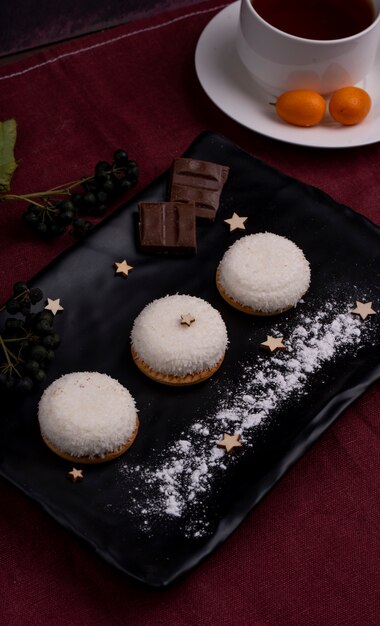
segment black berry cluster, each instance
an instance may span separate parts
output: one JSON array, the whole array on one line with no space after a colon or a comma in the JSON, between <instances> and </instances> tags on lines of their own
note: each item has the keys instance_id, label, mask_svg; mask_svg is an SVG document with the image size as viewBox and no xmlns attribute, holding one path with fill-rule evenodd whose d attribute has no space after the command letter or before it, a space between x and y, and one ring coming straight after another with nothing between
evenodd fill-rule
<instances>
[{"instance_id":1,"label":"black berry cluster","mask_svg":"<svg viewBox=\"0 0 380 626\"><path fill-rule=\"evenodd\" d=\"M106 212L107 208L126 192L136 185L139 174L139 168L135 160L130 159L126 151L119 148L114 154L112 163L101 161L96 164L94 175L42 193L28 194L19 197L29 202L23 217L24 223L38 235L44 238L51 238L64 234L68 227L74 236L81 237L87 234L94 224L85 217L102 217Z\"/></svg>"},{"instance_id":2,"label":"black berry cluster","mask_svg":"<svg viewBox=\"0 0 380 626\"><path fill-rule=\"evenodd\" d=\"M38 287L29 288L25 282L17 282L13 288L13 295L0 310L9 313L0 332L0 389L22 393L26 393L45 380L48 365L55 358L55 351L60 343L60 336L54 329L54 314L46 309L33 312L33 306L43 300L43 293Z\"/></svg>"}]
</instances>

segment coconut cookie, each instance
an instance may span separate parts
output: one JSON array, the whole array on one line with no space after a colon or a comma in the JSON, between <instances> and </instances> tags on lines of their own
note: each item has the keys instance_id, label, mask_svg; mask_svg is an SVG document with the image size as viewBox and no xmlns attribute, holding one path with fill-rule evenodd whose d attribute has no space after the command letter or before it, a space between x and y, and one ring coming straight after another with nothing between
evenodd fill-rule
<instances>
[{"instance_id":1,"label":"coconut cookie","mask_svg":"<svg viewBox=\"0 0 380 626\"><path fill-rule=\"evenodd\" d=\"M263 232L243 237L237 241L227 250L222 259L217 270L216 279L218 289L223 298L232 306L246 313L264 316L273 315L286 311L296 305L309 288L310 280L310 266L302 251L296 244L285 237L267 232Z\"/></svg>"},{"instance_id":2,"label":"coconut cookie","mask_svg":"<svg viewBox=\"0 0 380 626\"><path fill-rule=\"evenodd\" d=\"M137 434L139 425L135 402L129 391L116 380L105 374L94 372L76 372L64 375L54 381L43 393L38 406L38 417L42 438L51 450L63 458L74 462L87 463L98 463L107 461L119 456L131 446Z\"/></svg>"},{"instance_id":3,"label":"coconut cookie","mask_svg":"<svg viewBox=\"0 0 380 626\"><path fill-rule=\"evenodd\" d=\"M200 298L188 295L173 295L158 299L147 305L135 319L131 333L131 347L133 359L141 371L149 377L164 384L173 385L191 385L209 378L220 366L223 360L228 341L226 327L220 313L207 302Z\"/></svg>"}]
</instances>

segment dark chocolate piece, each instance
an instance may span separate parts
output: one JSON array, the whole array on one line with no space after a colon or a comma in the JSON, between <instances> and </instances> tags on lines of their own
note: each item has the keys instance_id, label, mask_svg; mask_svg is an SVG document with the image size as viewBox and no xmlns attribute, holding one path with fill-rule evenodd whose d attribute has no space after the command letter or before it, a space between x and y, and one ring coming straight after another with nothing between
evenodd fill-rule
<instances>
[{"instance_id":1,"label":"dark chocolate piece","mask_svg":"<svg viewBox=\"0 0 380 626\"><path fill-rule=\"evenodd\" d=\"M174 202L140 202L138 206L139 208L139 225L140 245L143 252L178 255L188 255L196 253L196 235L195 206L193 202L186 203Z\"/></svg>"},{"instance_id":2,"label":"dark chocolate piece","mask_svg":"<svg viewBox=\"0 0 380 626\"><path fill-rule=\"evenodd\" d=\"M229 167L206 161L184 158L179 158L174 160L171 171L170 196L170 201L191 202L195 202L195 211L196 217L214 221L216 216L216 212L219 206L221 192L228 176L229 171Z\"/></svg>"}]
</instances>

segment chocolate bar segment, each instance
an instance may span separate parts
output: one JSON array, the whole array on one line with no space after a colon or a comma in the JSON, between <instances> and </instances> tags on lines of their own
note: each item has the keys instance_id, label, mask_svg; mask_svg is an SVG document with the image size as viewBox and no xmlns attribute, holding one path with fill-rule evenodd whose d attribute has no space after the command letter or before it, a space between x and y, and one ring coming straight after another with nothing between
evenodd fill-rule
<instances>
[{"instance_id":1,"label":"chocolate bar segment","mask_svg":"<svg viewBox=\"0 0 380 626\"><path fill-rule=\"evenodd\" d=\"M196 253L196 233L195 206L193 202L186 203L172 202L140 202L138 206L139 210L139 224L140 246L143 252L178 255L190 255Z\"/></svg>"},{"instance_id":2,"label":"chocolate bar segment","mask_svg":"<svg viewBox=\"0 0 380 626\"><path fill-rule=\"evenodd\" d=\"M179 158L174 160L171 171L170 192L170 200L180 202L195 202L195 217L214 221L216 216L216 212L219 207L221 193L228 176L229 171L229 167L211 162L186 158Z\"/></svg>"}]
</instances>

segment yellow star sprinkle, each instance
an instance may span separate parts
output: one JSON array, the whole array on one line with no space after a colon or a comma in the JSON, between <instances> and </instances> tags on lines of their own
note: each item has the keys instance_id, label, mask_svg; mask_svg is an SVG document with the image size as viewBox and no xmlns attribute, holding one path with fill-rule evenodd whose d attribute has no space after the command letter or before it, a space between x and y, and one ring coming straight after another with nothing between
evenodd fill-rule
<instances>
[{"instance_id":1,"label":"yellow star sprinkle","mask_svg":"<svg viewBox=\"0 0 380 626\"><path fill-rule=\"evenodd\" d=\"M372 302L369 302L363 303L359 301L356 301L356 308L354 308L351 312L354 314L360 315L360 316L364 321L369 315L373 315L377 313L372 307Z\"/></svg>"},{"instance_id":2,"label":"yellow star sprinkle","mask_svg":"<svg viewBox=\"0 0 380 626\"><path fill-rule=\"evenodd\" d=\"M287 346L283 344L283 337L279 337L267 336L267 340L266 341L261 343L260 346L261 346L267 349L271 352L275 351L277 349L287 349Z\"/></svg>"},{"instance_id":3,"label":"yellow star sprinkle","mask_svg":"<svg viewBox=\"0 0 380 626\"><path fill-rule=\"evenodd\" d=\"M234 212L231 218L227 219L224 220L225 223L229 224L230 228L230 232L231 232L237 229L244 230L245 230L245 224L244 226L245 221L249 218L245 217L242 217L238 215Z\"/></svg>"},{"instance_id":4,"label":"yellow star sprinkle","mask_svg":"<svg viewBox=\"0 0 380 626\"><path fill-rule=\"evenodd\" d=\"M133 268L133 266L128 265L127 261L125 259L121 262L116 262L115 261L114 266L116 270L116 274L120 274L124 277L128 277L129 273Z\"/></svg>"},{"instance_id":5,"label":"yellow star sprinkle","mask_svg":"<svg viewBox=\"0 0 380 626\"><path fill-rule=\"evenodd\" d=\"M218 441L217 444L218 447L224 447L227 453L230 454L235 448L239 448L243 446L242 445L240 441L240 434L230 435L225 433L224 432L223 439Z\"/></svg>"},{"instance_id":6,"label":"yellow star sprinkle","mask_svg":"<svg viewBox=\"0 0 380 626\"><path fill-rule=\"evenodd\" d=\"M47 298L48 304L44 307L45 309L50 311L55 315L60 311L64 310L60 303L60 299L59 298L54 300Z\"/></svg>"},{"instance_id":7,"label":"yellow star sprinkle","mask_svg":"<svg viewBox=\"0 0 380 626\"><path fill-rule=\"evenodd\" d=\"M181 318L180 323L183 325L187 325L189 328L192 322L193 323L195 320L195 318L189 313L185 315L181 315Z\"/></svg>"},{"instance_id":8,"label":"yellow star sprinkle","mask_svg":"<svg viewBox=\"0 0 380 626\"><path fill-rule=\"evenodd\" d=\"M69 479L73 482L78 482L82 481L84 477L83 474L83 470L79 469L73 468L68 474Z\"/></svg>"}]
</instances>

